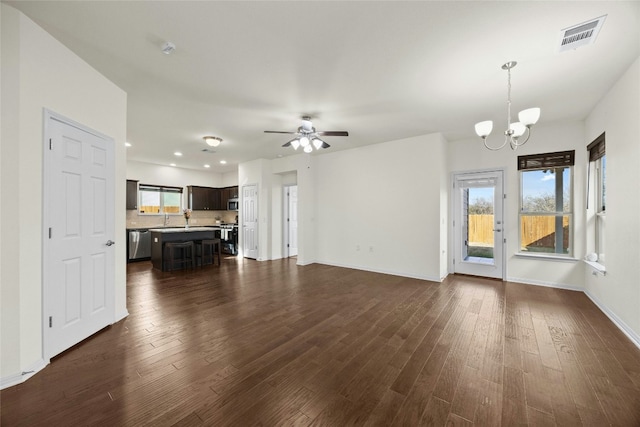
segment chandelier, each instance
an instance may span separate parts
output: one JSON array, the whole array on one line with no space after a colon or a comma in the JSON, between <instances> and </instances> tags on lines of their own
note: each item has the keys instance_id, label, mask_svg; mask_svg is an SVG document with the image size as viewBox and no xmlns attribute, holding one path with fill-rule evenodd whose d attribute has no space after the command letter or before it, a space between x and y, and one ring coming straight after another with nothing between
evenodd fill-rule
<instances>
[{"instance_id":1,"label":"chandelier","mask_svg":"<svg viewBox=\"0 0 640 427\"><path fill-rule=\"evenodd\" d=\"M487 139L493 128L493 120L480 122L475 125L476 134L481 137L486 148L495 151L503 148L508 142L512 150L516 150L520 146L525 144L530 138L532 126L539 120L540 114L540 108L530 108L519 112L518 116L520 121L511 123L511 69L517 65L517 61L511 61L502 65L502 69L507 70L508 74L507 118L507 128L504 132L505 138L503 144L498 147L492 147L487 144ZM522 141L519 139L526 133L526 138Z\"/></svg>"}]
</instances>

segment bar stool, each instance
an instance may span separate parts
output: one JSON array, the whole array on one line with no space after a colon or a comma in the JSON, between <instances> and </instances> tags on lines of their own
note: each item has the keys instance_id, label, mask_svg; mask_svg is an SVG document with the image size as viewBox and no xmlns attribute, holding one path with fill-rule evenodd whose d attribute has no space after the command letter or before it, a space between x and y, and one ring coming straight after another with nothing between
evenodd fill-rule
<instances>
[{"instance_id":1,"label":"bar stool","mask_svg":"<svg viewBox=\"0 0 640 427\"><path fill-rule=\"evenodd\" d=\"M204 266L206 261L210 260L213 265L215 265L215 257L217 254L218 260L218 265L221 265L221 239L204 239L202 240L196 240L195 242L198 249L196 256L200 259L200 266ZM208 248L208 254L206 249Z\"/></svg>"},{"instance_id":2,"label":"bar stool","mask_svg":"<svg viewBox=\"0 0 640 427\"><path fill-rule=\"evenodd\" d=\"M175 269L175 264L178 263L181 268L186 268L186 264L190 264L192 269L195 268L195 249L193 241L187 241L185 242L167 242L164 249L163 260L164 271L171 271ZM176 251L179 251L180 257L176 259Z\"/></svg>"}]
</instances>

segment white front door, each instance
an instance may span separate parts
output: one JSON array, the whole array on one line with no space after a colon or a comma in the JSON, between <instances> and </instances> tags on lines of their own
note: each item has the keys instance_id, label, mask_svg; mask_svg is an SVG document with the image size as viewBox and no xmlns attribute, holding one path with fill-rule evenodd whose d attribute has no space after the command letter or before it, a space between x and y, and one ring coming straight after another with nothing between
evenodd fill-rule
<instances>
[{"instance_id":1,"label":"white front door","mask_svg":"<svg viewBox=\"0 0 640 427\"><path fill-rule=\"evenodd\" d=\"M241 213L242 217L242 226L243 256L248 258L257 259L258 255L258 200L257 185L246 185L242 187L242 209Z\"/></svg>"},{"instance_id":2,"label":"white front door","mask_svg":"<svg viewBox=\"0 0 640 427\"><path fill-rule=\"evenodd\" d=\"M298 186L291 186L287 188L288 196L288 244L288 256L297 256L298 252L298 239L297 235L298 223Z\"/></svg>"},{"instance_id":3,"label":"white front door","mask_svg":"<svg viewBox=\"0 0 640 427\"><path fill-rule=\"evenodd\" d=\"M114 141L71 121L47 111L45 115L44 210L43 216L44 234L43 288L44 342L44 357L48 359L79 342L112 323L115 319L114 280L115 261L113 244L114 236L114 174Z\"/></svg>"},{"instance_id":4,"label":"white front door","mask_svg":"<svg viewBox=\"0 0 640 427\"><path fill-rule=\"evenodd\" d=\"M454 175L454 222L453 226L455 243L455 249L453 261L455 273L467 274L502 279L504 275L503 270L504 237L503 204L504 195L503 190L503 171L491 171L474 173L462 173Z\"/></svg>"}]
</instances>

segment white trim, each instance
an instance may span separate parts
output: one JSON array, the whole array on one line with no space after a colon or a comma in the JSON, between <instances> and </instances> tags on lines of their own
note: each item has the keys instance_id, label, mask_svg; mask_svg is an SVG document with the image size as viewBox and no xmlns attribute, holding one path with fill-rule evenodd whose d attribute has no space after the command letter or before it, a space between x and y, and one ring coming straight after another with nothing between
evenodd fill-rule
<instances>
[{"instance_id":1,"label":"white trim","mask_svg":"<svg viewBox=\"0 0 640 427\"><path fill-rule=\"evenodd\" d=\"M440 278L429 276L415 275L397 271L380 269L375 269L359 266L328 262L320 261L315 262L317 263L332 266L352 269L390 275L396 276L416 279L423 280L440 283L445 280L447 276ZM303 264L306 265L313 263Z\"/></svg>"},{"instance_id":2,"label":"white trim","mask_svg":"<svg viewBox=\"0 0 640 427\"><path fill-rule=\"evenodd\" d=\"M606 275L606 267L603 265L597 262L587 261L589 260L583 260L585 263L591 267L593 271L591 272L595 273L599 273L603 275Z\"/></svg>"},{"instance_id":3,"label":"white trim","mask_svg":"<svg viewBox=\"0 0 640 427\"><path fill-rule=\"evenodd\" d=\"M515 252L513 255L516 257L536 259L541 260L545 260L567 262L576 262L580 261L580 259L570 256L548 255L544 253L527 253Z\"/></svg>"},{"instance_id":4,"label":"white trim","mask_svg":"<svg viewBox=\"0 0 640 427\"><path fill-rule=\"evenodd\" d=\"M547 287L568 290L575 291L579 291L583 292L584 288L580 286L569 285L565 284L560 284L552 282L540 281L514 277L508 277L505 281L511 282L530 285Z\"/></svg>"},{"instance_id":5,"label":"white trim","mask_svg":"<svg viewBox=\"0 0 640 427\"><path fill-rule=\"evenodd\" d=\"M636 333L622 320L616 315L612 312L603 304L594 297L589 291L585 290L584 292L587 297L610 319L640 350L640 336Z\"/></svg>"},{"instance_id":6,"label":"white trim","mask_svg":"<svg viewBox=\"0 0 640 427\"><path fill-rule=\"evenodd\" d=\"M43 369L49 364L49 360L39 359L24 371L20 373L14 374L0 379L0 390L17 385L23 383L30 378Z\"/></svg>"}]
</instances>

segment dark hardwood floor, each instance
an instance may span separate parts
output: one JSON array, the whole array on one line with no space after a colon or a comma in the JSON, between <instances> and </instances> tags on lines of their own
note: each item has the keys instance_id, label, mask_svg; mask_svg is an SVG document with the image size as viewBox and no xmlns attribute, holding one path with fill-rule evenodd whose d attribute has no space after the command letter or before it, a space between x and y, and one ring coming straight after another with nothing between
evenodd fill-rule
<instances>
[{"instance_id":1,"label":"dark hardwood floor","mask_svg":"<svg viewBox=\"0 0 640 427\"><path fill-rule=\"evenodd\" d=\"M52 360L51 364L25 383L1 391L1 426L135 426L139 425L214 426L240 426L459 425L640 426L640 351L582 293L454 275L443 284L322 265L296 267L294 259L265 262L228 258L221 265L192 271L164 273L153 270L148 262L128 264L128 317Z\"/></svg>"}]
</instances>

